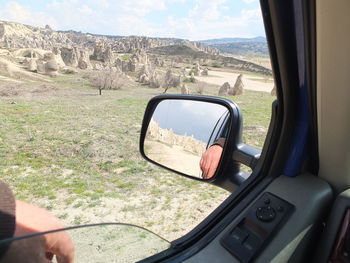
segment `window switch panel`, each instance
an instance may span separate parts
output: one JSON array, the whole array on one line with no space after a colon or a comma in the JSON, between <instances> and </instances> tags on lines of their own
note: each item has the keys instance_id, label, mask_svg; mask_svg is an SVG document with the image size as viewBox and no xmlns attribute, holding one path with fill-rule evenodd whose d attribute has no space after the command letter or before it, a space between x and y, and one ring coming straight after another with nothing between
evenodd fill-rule
<instances>
[{"instance_id":1,"label":"window switch panel","mask_svg":"<svg viewBox=\"0 0 350 263\"><path fill-rule=\"evenodd\" d=\"M241 221L235 226L221 239L221 243L226 249L243 263L248 263L252 261L265 246L286 220L294 210L294 206L286 201L281 199L270 193L264 193L260 199L256 201L253 205L247 212Z\"/></svg>"}]
</instances>

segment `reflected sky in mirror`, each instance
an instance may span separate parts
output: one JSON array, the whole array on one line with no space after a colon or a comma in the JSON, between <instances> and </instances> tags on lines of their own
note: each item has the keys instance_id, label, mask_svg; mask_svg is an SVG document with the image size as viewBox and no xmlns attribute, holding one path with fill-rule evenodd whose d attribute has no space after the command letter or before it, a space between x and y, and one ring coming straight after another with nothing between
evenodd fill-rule
<instances>
[{"instance_id":1,"label":"reflected sky in mirror","mask_svg":"<svg viewBox=\"0 0 350 263\"><path fill-rule=\"evenodd\" d=\"M207 102L184 100L176 100L171 99L162 101L158 104L153 116L153 119L159 124L161 128L168 129L172 129L175 134L185 134L193 137L206 143L208 142L211 134L203 131L212 131L218 121L226 116L228 112L227 108L222 105Z\"/></svg>"}]
</instances>

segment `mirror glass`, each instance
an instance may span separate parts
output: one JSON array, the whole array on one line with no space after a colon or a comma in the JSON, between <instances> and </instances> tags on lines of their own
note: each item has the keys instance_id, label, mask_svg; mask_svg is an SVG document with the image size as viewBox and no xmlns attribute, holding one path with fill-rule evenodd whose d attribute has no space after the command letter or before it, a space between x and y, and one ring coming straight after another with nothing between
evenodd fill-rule
<instances>
[{"instance_id":1,"label":"mirror glass","mask_svg":"<svg viewBox=\"0 0 350 263\"><path fill-rule=\"evenodd\" d=\"M228 123L229 115L229 111L225 106L209 102L196 101L191 100L167 99L160 102L157 106L149 123L144 144L144 152L147 157L157 163L171 169L193 177L202 178L208 178L203 176L200 164L203 155L209 147L221 137L225 137L225 124ZM220 161L221 153L218 157L217 163Z\"/></svg>"}]
</instances>

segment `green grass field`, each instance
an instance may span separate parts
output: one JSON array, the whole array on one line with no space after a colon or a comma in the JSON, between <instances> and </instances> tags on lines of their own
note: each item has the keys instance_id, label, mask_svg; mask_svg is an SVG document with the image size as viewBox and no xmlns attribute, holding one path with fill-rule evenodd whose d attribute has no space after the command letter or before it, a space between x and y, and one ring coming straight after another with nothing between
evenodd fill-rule
<instances>
[{"instance_id":1,"label":"green grass field","mask_svg":"<svg viewBox=\"0 0 350 263\"><path fill-rule=\"evenodd\" d=\"M64 221L67 225L107 221L121 221L138 224L151 229L169 239L174 239L193 228L229 195L226 191L210 185L196 182L168 172L148 163L141 158L138 147L141 124L145 107L150 98L163 92L163 89L151 89L134 85L125 87L121 90L105 91L99 96L98 91L92 88L84 76L59 76L52 85L55 89L39 89L40 83L29 83L20 87L21 91L17 96L0 96L0 172L2 180L10 184L17 198L35 203L50 210ZM243 111L244 125L248 127L244 135L244 142L260 147L263 143L270 118L273 97L267 93L247 91L242 95L233 98ZM210 87L204 92L212 95L218 87ZM170 89L168 93L180 93L175 89ZM258 130L249 128L259 126Z\"/></svg>"}]
</instances>

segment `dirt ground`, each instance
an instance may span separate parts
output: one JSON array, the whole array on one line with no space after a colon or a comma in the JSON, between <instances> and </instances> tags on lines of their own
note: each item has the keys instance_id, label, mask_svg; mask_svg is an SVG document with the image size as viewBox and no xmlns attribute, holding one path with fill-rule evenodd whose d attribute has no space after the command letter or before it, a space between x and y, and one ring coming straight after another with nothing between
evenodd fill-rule
<instances>
[{"instance_id":1,"label":"dirt ground","mask_svg":"<svg viewBox=\"0 0 350 263\"><path fill-rule=\"evenodd\" d=\"M162 93L163 89L150 89L136 84L127 86L121 90L105 91L99 96L98 91L90 86L85 75L61 76L49 82L27 82L20 86L12 83L9 87L5 76L2 80L4 90L14 87L19 94L9 94L0 98L0 157L0 170L3 180L10 184L18 199L27 201L49 210L67 226L106 222L124 222L142 226L169 240L177 239L190 231L228 197L230 193L211 185L191 180L169 172L144 161L139 154L139 137L144 110L149 99ZM248 91L241 96L235 97L235 100L245 112L245 125L268 127L272 97L267 93L267 87L265 93ZM208 77L199 77L208 81L218 81L215 85L228 80L232 86L238 74L228 72L210 71ZM255 129L244 142L261 147L265 135L261 133L257 138ZM152 252L164 248L163 243L153 242L146 250ZM264 78L252 75L244 75L244 79L256 78L256 85L262 86ZM180 93L180 89L170 89L169 93ZM94 231L88 231L89 238L94 239ZM199 164L199 157L194 162ZM81 240L78 235L76 243ZM218 88L214 86L215 94Z\"/></svg>"},{"instance_id":2,"label":"dirt ground","mask_svg":"<svg viewBox=\"0 0 350 263\"><path fill-rule=\"evenodd\" d=\"M146 153L149 158L165 166L170 168L195 177L201 177L201 172L199 164L201 157L184 151L181 147L173 145L174 146L169 146L163 143L148 140L145 144L146 148L150 149Z\"/></svg>"},{"instance_id":3,"label":"dirt ground","mask_svg":"<svg viewBox=\"0 0 350 263\"><path fill-rule=\"evenodd\" d=\"M243 79L244 89L256 91L261 91L270 93L273 88L274 84L271 78L266 78L254 75L247 75L243 74ZM239 73L209 70L209 76L199 76L195 77L197 80L202 81L207 83L222 86L226 81L232 86L234 85L236 80L239 75Z\"/></svg>"}]
</instances>

